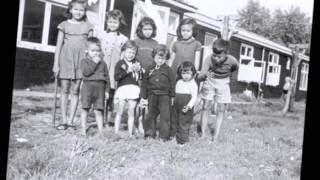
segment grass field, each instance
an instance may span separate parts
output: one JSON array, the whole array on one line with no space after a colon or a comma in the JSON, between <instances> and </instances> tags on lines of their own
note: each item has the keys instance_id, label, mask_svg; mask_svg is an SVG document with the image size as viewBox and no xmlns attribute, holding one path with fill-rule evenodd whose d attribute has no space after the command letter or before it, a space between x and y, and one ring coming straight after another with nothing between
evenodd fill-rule
<instances>
[{"instance_id":1,"label":"grass field","mask_svg":"<svg viewBox=\"0 0 320 180\"><path fill-rule=\"evenodd\" d=\"M266 104L230 105L225 119L221 127L220 142L211 143L209 139L200 139L196 131L196 124L199 119L199 114L196 114L190 135L190 142L183 147L178 146L175 141L164 142L157 140L144 140L141 135L131 139L126 137L126 132L123 128L120 135L114 135L112 127L105 128L103 137L96 136L97 128L93 126L89 131L89 135L87 138L79 136L80 130L56 131L51 125L52 99L25 97L13 97L7 174L7 179L78 179L82 180L109 179L161 179L168 180L175 179L179 180L188 179L221 179L225 180L232 179L278 179L282 180L291 179L300 179L300 171L304 122L305 103L301 102L295 103L296 111L285 116L281 115L282 105L276 100L270 100ZM75 123L80 126L79 111Z\"/></svg>"}]
</instances>

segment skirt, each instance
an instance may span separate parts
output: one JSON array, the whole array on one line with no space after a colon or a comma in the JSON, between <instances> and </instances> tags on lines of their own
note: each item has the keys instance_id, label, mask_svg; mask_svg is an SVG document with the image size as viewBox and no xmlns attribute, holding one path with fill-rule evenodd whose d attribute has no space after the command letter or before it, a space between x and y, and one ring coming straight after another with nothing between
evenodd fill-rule
<instances>
[{"instance_id":1,"label":"skirt","mask_svg":"<svg viewBox=\"0 0 320 180\"><path fill-rule=\"evenodd\" d=\"M115 93L114 98L117 99L131 100L135 100L139 98L140 92L140 87L136 85L130 84L126 85L125 85L118 87L118 88Z\"/></svg>"}]
</instances>

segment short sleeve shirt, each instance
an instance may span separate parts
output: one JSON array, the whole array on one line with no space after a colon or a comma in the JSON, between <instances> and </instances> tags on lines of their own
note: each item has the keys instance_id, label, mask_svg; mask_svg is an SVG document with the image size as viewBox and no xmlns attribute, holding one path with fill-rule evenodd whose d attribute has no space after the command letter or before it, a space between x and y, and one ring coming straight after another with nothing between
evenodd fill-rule
<instances>
[{"instance_id":1,"label":"short sleeve shirt","mask_svg":"<svg viewBox=\"0 0 320 180\"><path fill-rule=\"evenodd\" d=\"M195 54L196 52L201 50L201 43L193 38L192 39L185 41L181 40L179 41L175 41L172 47L172 51L175 52L175 58L173 62L172 67L175 71L179 65L184 61L188 61L194 63L195 59Z\"/></svg>"}]
</instances>

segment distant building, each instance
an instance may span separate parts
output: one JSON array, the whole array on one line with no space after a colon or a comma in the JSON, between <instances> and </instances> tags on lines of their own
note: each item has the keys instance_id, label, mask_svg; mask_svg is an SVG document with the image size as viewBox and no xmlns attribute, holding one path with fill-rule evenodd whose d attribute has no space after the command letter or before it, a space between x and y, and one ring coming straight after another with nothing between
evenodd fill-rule
<instances>
[{"instance_id":1,"label":"distant building","mask_svg":"<svg viewBox=\"0 0 320 180\"><path fill-rule=\"evenodd\" d=\"M58 31L56 27L61 21L65 20L63 13L67 7L68 0L20 0L18 28L17 35L16 63L14 82L14 88L25 88L34 85L39 85L52 82L53 78L52 70L56 40ZM273 42L259 35L240 29L238 34L234 35L231 39L231 54L239 60L240 67L233 77L231 90L234 92L241 92L247 88L248 82L251 82L251 88L260 83L266 97L280 97L285 77L290 75L292 56L289 48ZM210 55L212 42L221 35L219 32L222 23L200 13L195 6L190 4L192 1L182 0L153 0L152 2L159 12L164 25L156 38L160 42L165 43L169 46L176 38L176 29L180 20L185 17L192 17L196 19L199 25L199 34L196 38L202 43L202 63L204 58ZM89 7L87 14L89 21L95 25L95 30L103 30L106 12L113 9L119 9L123 11L128 25L121 29L121 32L131 39L135 38L135 29L141 16L134 4L131 0L95 0ZM301 62L298 69L297 90L296 99L304 98L306 95L308 79L309 61L309 57L304 55L300 55Z\"/></svg>"}]
</instances>

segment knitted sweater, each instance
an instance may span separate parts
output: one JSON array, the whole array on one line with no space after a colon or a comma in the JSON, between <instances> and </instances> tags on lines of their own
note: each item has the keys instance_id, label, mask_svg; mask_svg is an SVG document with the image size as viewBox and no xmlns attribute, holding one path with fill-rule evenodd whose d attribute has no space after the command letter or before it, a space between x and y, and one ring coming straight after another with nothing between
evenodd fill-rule
<instances>
[{"instance_id":1,"label":"knitted sweater","mask_svg":"<svg viewBox=\"0 0 320 180\"><path fill-rule=\"evenodd\" d=\"M108 70L106 63L104 61L100 61L97 63L94 62L88 58L86 58L82 60L81 61L80 67L82 72L84 82L85 81L105 81L106 83L106 91L109 91L110 87L110 82Z\"/></svg>"},{"instance_id":2,"label":"knitted sweater","mask_svg":"<svg viewBox=\"0 0 320 180\"><path fill-rule=\"evenodd\" d=\"M168 95L172 97L174 97L175 93L175 81L172 69L166 64L164 64L159 67L159 69L156 69L156 65L152 65L148 67L145 74L143 78L141 90L141 97L145 99L146 99L148 95L152 94L157 95Z\"/></svg>"},{"instance_id":3,"label":"knitted sweater","mask_svg":"<svg viewBox=\"0 0 320 180\"><path fill-rule=\"evenodd\" d=\"M118 61L115 67L115 71L114 78L116 82L117 80L117 85L118 87L129 84L138 85L138 80L142 78L142 72L136 73L131 72L127 72L128 68L129 68L129 64L124 61L126 60L122 60ZM138 61L134 60L132 60L132 63L138 63Z\"/></svg>"}]
</instances>

